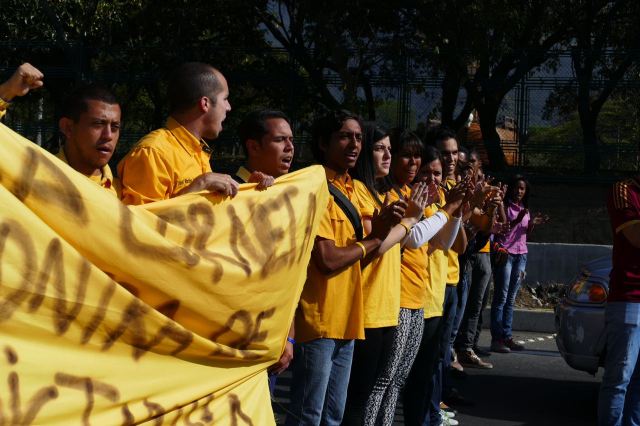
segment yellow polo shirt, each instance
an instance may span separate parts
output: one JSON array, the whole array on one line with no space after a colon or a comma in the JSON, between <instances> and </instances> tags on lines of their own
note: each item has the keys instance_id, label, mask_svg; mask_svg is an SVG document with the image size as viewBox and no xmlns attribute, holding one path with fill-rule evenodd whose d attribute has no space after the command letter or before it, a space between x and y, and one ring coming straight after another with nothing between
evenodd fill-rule
<instances>
[{"instance_id":1,"label":"yellow polo shirt","mask_svg":"<svg viewBox=\"0 0 640 426\"><path fill-rule=\"evenodd\" d=\"M364 328L377 328L397 325L400 306L400 277L401 251L400 244L396 244L381 256L374 258L362 271L362 287L364 302ZM354 187L362 217L371 219L375 210L382 208L362 181L354 180ZM384 200L384 194L377 194L380 200Z\"/></svg>"},{"instance_id":2,"label":"yellow polo shirt","mask_svg":"<svg viewBox=\"0 0 640 426\"><path fill-rule=\"evenodd\" d=\"M444 299L447 280L448 264L448 258L446 252L440 249L434 249L431 246L427 253L428 286L427 284L425 293L424 314L425 319L433 317L442 316ZM434 203L425 209L425 216L429 217L435 214L442 206ZM440 193L441 199L443 199L444 194Z\"/></svg>"},{"instance_id":3,"label":"yellow polo shirt","mask_svg":"<svg viewBox=\"0 0 640 426\"><path fill-rule=\"evenodd\" d=\"M98 185L105 189L115 196L119 198L119 186L116 178L115 180L108 164L107 164L101 168L101 175L84 175L87 177ZM59 151L56 155L57 158L68 164L63 148L61 147Z\"/></svg>"},{"instance_id":4,"label":"yellow polo shirt","mask_svg":"<svg viewBox=\"0 0 640 426\"><path fill-rule=\"evenodd\" d=\"M364 339L364 319L360 261L357 261L352 265L330 275L326 275L319 271L312 257L307 272L307 279L302 292L295 323L296 340L303 342L319 338L348 339ZM331 196L329 203L319 227L318 238L332 240L337 247L346 247L356 242L355 231L351 223ZM338 178L335 172L325 168L328 181L336 186L358 209L358 204L352 179L347 175Z\"/></svg>"},{"instance_id":5,"label":"yellow polo shirt","mask_svg":"<svg viewBox=\"0 0 640 426\"><path fill-rule=\"evenodd\" d=\"M125 204L138 205L174 197L183 189L187 187L196 178L204 173L211 172L210 160L210 149L204 141L198 139L174 119L169 117L164 128L158 129L143 137L136 145L121 161L118 166L118 173L120 177L122 186L122 200Z\"/></svg>"},{"instance_id":6,"label":"yellow polo shirt","mask_svg":"<svg viewBox=\"0 0 640 426\"><path fill-rule=\"evenodd\" d=\"M427 254L428 244L426 244L416 249L405 248L402 254L401 265L401 298L400 303L401 307L409 309L420 309L424 307L425 295L425 289L428 282L427 259ZM411 190L409 186L405 185L400 191L405 200L409 198Z\"/></svg>"}]
</instances>

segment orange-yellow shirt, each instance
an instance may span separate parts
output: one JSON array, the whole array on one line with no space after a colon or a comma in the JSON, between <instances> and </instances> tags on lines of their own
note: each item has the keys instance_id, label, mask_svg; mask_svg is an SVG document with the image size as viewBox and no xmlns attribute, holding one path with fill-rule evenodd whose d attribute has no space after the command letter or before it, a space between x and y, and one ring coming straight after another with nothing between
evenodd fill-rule
<instances>
[{"instance_id":1,"label":"orange-yellow shirt","mask_svg":"<svg viewBox=\"0 0 640 426\"><path fill-rule=\"evenodd\" d=\"M459 279L459 270L460 270L458 257L458 253L451 249L444 251L448 259L448 265L447 272L446 283L451 284L457 286ZM446 184L449 190L450 189L457 184L454 180L447 179Z\"/></svg>"},{"instance_id":2,"label":"orange-yellow shirt","mask_svg":"<svg viewBox=\"0 0 640 426\"><path fill-rule=\"evenodd\" d=\"M303 342L319 338L348 339L364 339L364 319L360 261L331 275L326 275L319 271L312 258L307 271L307 278L301 297L295 324L296 340ZM331 196L329 204L320 224L318 238L334 241L337 247L347 247L356 241L355 230L347 217ZM352 180L348 175L337 177L335 172L326 168L328 183L333 183L357 208L358 204Z\"/></svg>"},{"instance_id":3,"label":"orange-yellow shirt","mask_svg":"<svg viewBox=\"0 0 640 426\"><path fill-rule=\"evenodd\" d=\"M84 175L87 177L98 185L105 189L112 194L117 197L119 196L119 186L116 178L115 180L108 164L107 164L101 168L101 175ZM61 147L59 151L56 155L57 158L68 164L63 148Z\"/></svg>"},{"instance_id":4,"label":"orange-yellow shirt","mask_svg":"<svg viewBox=\"0 0 640 426\"><path fill-rule=\"evenodd\" d=\"M446 252L440 249L430 247L427 251L427 260L428 284L425 289L424 318L428 318L441 316L443 312L443 305L447 280L448 266L448 258ZM435 214L441 207L435 203L425 209L425 216L429 217ZM441 199L445 195L441 193Z\"/></svg>"},{"instance_id":5,"label":"orange-yellow shirt","mask_svg":"<svg viewBox=\"0 0 640 426\"><path fill-rule=\"evenodd\" d=\"M122 201L126 204L138 205L174 197L183 189L187 187L196 178L204 173L211 172L210 160L210 150L204 141L198 139L174 119L170 117L164 128L158 129L143 137L136 145L121 161L118 166L118 173L120 177L122 186Z\"/></svg>"},{"instance_id":6,"label":"orange-yellow shirt","mask_svg":"<svg viewBox=\"0 0 640 426\"><path fill-rule=\"evenodd\" d=\"M427 258L427 253L428 243L416 249L405 248L402 254L401 265L401 293L400 306L409 309L420 309L424 307L425 297L426 295L425 290L428 283ZM410 197L410 189L406 184L400 191L404 198ZM392 190L392 194L396 193Z\"/></svg>"},{"instance_id":7,"label":"orange-yellow shirt","mask_svg":"<svg viewBox=\"0 0 640 426\"><path fill-rule=\"evenodd\" d=\"M362 287L364 302L364 328L372 328L394 326L398 324L398 317L400 306L400 275L401 251L400 244L396 244L382 255L373 259L362 271ZM354 186L362 218L371 218L375 210L382 208L363 182L354 179ZM377 194L380 200L384 199L384 194Z\"/></svg>"}]
</instances>

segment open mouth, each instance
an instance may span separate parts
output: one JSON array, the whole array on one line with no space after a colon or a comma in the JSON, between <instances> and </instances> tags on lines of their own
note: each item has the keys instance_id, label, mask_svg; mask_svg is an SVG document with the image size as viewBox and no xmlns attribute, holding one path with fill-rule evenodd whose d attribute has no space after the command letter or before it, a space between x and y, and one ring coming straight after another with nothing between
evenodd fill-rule
<instances>
[{"instance_id":1,"label":"open mouth","mask_svg":"<svg viewBox=\"0 0 640 426\"><path fill-rule=\"evenodd\" d=\"M356 161L358 157L358 152L357 152L346 153L346 157L351 160Z\"/></svg>"},{"instance_id":2,"label":"open mouth","mask_svg":"<svg viewBox=\"0 0 640 426\"><path fill-rule=\"evenodd\" d=\"M290 167L290 166L292 162L292 157L283 157L281 160L281 162L282 164L288 166L286 167Z\"/></svg>"},{"instance_id":3,"label":"open mouth","mask_svg":"<svg viewBox=\"0 0 640 426\"><path fill-rule=\"evenodd\" d=\"M101 145L96 148L98 152L105 154L112 154L113 150L112 148L106 145Z\"/></svg>"}]
</instances>

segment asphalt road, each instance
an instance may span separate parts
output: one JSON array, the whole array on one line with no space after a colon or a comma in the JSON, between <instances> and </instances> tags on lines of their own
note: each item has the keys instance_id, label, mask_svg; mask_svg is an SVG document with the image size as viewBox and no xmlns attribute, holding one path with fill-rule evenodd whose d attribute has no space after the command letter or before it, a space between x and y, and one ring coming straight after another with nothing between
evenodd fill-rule
<instances>
[{"instance_id":1,"label":"asphalt road","mask_svg":"<svg viewBox=\"0 0 640 426\"><path fill-rule=\"evenodd\" d=\"M553 336L536 333L517 333L516 340L525 340L526 351L504 354L494 354L484 359L495 365L492 370L467 369L467 378L453 378L452 383L464 397L472 401L474 405L453 407L458 411L456 418L464 426L531 426L574 425L587 426L596 424L596 412L598 392L602 371L594 377L587 373L574 370L567 365L558 352ZM489 332L483 329L480 346L486 348L489 344Z\"/></svg>"},{"instance_id":2,"label":"asphalt road","mask_svg":"<svg viewBox=\"0 0 640 426\"><path fill-rule=\"evenodd\" d=\"M574 370L567 365L558 353L555 341L551 335L521 332L515 335L516 340L524 340L526 345L525 351L508 354L494 354L484 359L494 364L494 368L490 370L466 369L466 377L452 377L452 384L469 403L468 405L457 405L453 407L457 412L456 418L463 426L551 426L558 425L569 426L573 425L588 426L596 424L596 412L598 389L601 376L601 372L595 377L583 372ZM289 372L285 372L279 379L274 397L274 410L278 424L282 424L288 402L288 395L291 376ZM479 346L486 348L489 344L489 333L484 329ZM402 407L398 407L395 425L402 425Z\"/></svg>"}]
</instances>

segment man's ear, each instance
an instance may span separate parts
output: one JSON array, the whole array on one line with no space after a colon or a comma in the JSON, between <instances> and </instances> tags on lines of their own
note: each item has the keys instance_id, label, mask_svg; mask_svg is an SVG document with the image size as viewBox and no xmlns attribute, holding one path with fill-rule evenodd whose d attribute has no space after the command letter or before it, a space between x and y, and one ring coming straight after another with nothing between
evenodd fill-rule
<instances>
[{"instance_id":1,"label":"man's ear","mask_svg":"<svg viewBox=\"0 0 640 426\"><path fill-rule=\"evenodd\" d=\"M321 152L326 153L328 147L328 143L330 142L324 140L323 138L319 138L318 141L318 147Z\"/></svg>"},{"instance_id":2,"label":"man's ear","mask_svg":"<svg viewBox=\"0 0 640 426\"><path fill-rule=\"evenodd\" d=\"M245 145L249 154L258 154L260 150L261 147L260 142L254 139L248 139L245 141Z\"/></svg>"},{"instance_id":3,"label":"man's ear","mask_svg":"<svg viewBox=\"0 0 640 426\"><path fill-rule=\"evenodd\" d=\"M204 96L199 99L198 104L198 108L199 108L201 112L206 113L212 105L211 106L211 101L208 97Z\"/></svg>"},{"instance_id":4,"label":"man's ear","mask_svg":"<svg viewBox=\"0 0 640 426\"><path fill-rule=\"evenodd\" d=\"M73 129L74 124L73 120L67 117L61 117L59 121L59 128L61 132L65 137L66 140L70 140Z\"/></svg>"}]
</instances>

